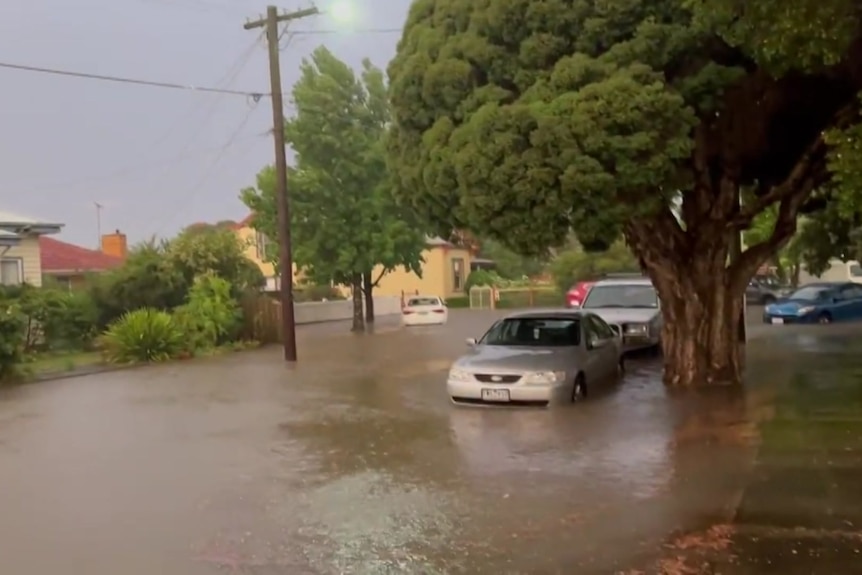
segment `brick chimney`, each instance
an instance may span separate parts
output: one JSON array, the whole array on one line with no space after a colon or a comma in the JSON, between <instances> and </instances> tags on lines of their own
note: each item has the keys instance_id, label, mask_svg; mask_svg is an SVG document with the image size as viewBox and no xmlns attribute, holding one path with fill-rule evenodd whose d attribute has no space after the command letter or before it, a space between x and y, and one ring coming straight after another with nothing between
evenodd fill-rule
<instances>
[{"instance_id":1,"label":"brick chimney","mask_svg":"<svg viewBox=\"0 0 862 575\"><path fill-rule=\"evenodd\" d=\"M115 233L103 235L101 239L101 250L104 254L125 259L128 253L127 236L116 229Z\"/></svg>"}]
</instances>

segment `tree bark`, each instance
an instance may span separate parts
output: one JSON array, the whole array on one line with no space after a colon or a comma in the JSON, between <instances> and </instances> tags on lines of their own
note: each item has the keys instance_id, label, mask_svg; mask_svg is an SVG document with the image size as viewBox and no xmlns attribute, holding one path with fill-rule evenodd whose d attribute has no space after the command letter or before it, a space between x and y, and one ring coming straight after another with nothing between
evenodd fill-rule
<instances>
[{"instance_id":1,"label":"tree bark","mask_svg":"<svg viewBox=\"0 0 862 575\"><path fill-rule=\"evenodd\" d=\"M362 287L365 303L365 319L366 323L374 323L375 319L375 313L373 295L373 289L374 285L371 271L364 273L363 276L363 289Z\"/></svg>"},{"instance_id":2,"label":"tree bark","mask_svg":"<svg viewBox=\"0 0 862 575\"><path fill-rule=\"evenodd\" d=\"M680 278L672 290L659 288L664 324L662 335L662 348L664 356L664 380L667 386L682 388L737 384L741 382L743 342L739 338L741 326L744 289L735 289L717 276L691 276ZM720 276L727 276L727 268L715 272Z\"/></svg>"},{"instance_id":3,"label":"tree bark","mask_svg":"<svg viewBox=\"0 0 862 575\"><path fill-rule=\"evenodd\" d=\"M352 278L351 284L353 308L352 326L351 331L356 332L363 332L365 329L365 325L363 311L363 288L362 274L354 274Z\"/></svg>"}]
</instances>

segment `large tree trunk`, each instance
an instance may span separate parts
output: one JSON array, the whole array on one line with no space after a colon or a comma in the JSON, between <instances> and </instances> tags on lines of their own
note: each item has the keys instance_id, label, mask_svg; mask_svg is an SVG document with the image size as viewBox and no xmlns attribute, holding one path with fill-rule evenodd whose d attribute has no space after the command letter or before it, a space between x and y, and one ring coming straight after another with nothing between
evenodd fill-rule
<instances>
[{"instance_id":1,"label":"large tree trunk","mask_svg":"<svg viewBox=\"0 0 862 575\"><path fill-rule=\"evenodd\" d=\"M365 303L365 319L366 323L374 323L375 319L375 315L373 295L373 283L372 272L368 270L363 276L363 292Z\"/></svg>"},{"instance_id":2,"label":"large tree trunk","mask_svg":"<svg viewBox=\"0 0 862 575\"><path fill-rule=\"evenodd\" d=\"M713 276L681 276L671 290L659 288L664 324L662 335L662 345L664 357L664 378L666 385L674 387L691 387L736 384L741 381L744 342L740 341L744 289L733 289L724 278ZM718 275L727 275L726 270L715 270Z\"/></svg>"},{"instance_id":3,"label":"large tree trunk","mask_svg":"<svg viewBox=\"0 0 862 575\"><path fill-rule=\"evenodd\" d=\"M356 332L363 332L365 328L363 312L363 307L362 274L354 274L351 283L353 309L352 326L351 331Z\"/></svg>"},{"instance_id":4,"label":"large tree trunk","mask_svg":"<svg viewBox=\"0 0 862 575\"><path fill-rule=\"evenodd\" d=\"M662 344L664 360L664 382L671 387L683 388L740 384L742 379L744 340L743 305L746 286L761 264L768 259L795 230L795 219L785 217L770 241L750 247L740 255L734 248L742 225L730 225L731 218L747 218L739 213L739 194L733 183L723 182L726 188L712 196L716 200L706 201L706 192L682 205L683 224L668 210L660 211L655 217L630 223L625 232L626 238L658 292L663 316Z\"/></svg>"}]
</instances>

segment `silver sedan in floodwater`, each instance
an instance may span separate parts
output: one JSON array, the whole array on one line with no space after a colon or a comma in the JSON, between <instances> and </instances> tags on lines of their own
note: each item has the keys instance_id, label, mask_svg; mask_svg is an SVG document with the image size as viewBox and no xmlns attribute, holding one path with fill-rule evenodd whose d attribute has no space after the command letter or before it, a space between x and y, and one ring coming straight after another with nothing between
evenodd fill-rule
<instances>
[{"instance_id":1,"label":"silver sedan in floodwater","mask_svg":"<svg viewBox=\"0 0 862 575\"><path fill-rule=\"evenodd\" d=\"M470 352L453 363L448 375L447 388L451 400L457 404L530 405L546 406L552 403L576 402L586 398L591 389L617 380L623 369L622 342L619 335L599 316L583 310L554 310L545 312L535 311L512 314L494 324L480 340L469 339Z\"/></svg>"}]
</instances>

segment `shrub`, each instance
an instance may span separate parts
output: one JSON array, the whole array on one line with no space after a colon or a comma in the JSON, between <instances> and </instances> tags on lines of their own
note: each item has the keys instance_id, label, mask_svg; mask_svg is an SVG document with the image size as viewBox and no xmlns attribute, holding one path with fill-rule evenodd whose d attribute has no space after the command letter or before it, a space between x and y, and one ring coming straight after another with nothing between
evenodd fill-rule
<instances>
[{"instance_id":1,"label":"shrub","mask_svg":"<svg viewBox=\"0 0 862 575\"><path fill-rule=\"evenodd\" d=\"M17 375L23 357L24 343L24 325L23 317L15 304L8 300L4 301L0 300L0 381L5 381Z\"/></svg>"},{"instance_id":2,"label":"shrub","mask_svg":"<svg viewBox=\"0 0 862 575\"><path fill-rule=\"evenodd\" d=\"M580 248L567 250L559 254L551 264L550 269L555 283L560 291L567 292L577 281L592 281L607 273L636 272L640 271L639 264L623 241L617 241L609 249L603 252L587 252Z\"/></svg>"},{"instance_id":3,"label":"shrub","mask_svg":"<svg viewBox=\"0 0 862 575\"><path fill-rule=\"evenodd\" d=\"M18 300L24 319L24 345L26 351L37 351L83 349L89 346L96 335L97 311L94 303L87 293L75 292L71 293L60 289L36 288L28 286L19 293Z\"/></svg>"},{"instance_id":4,"label":"shrub","mask_svg":"<svg viewBox=\"0 0 862 575\"><path fill-rule=\"evenodd\" d=\"M184 349L183 333L172 317L166 312L149 308L144 308L128 312L112 323L100 340L107 359L115 363L159 362L177 357Z\"/></svg>"},{"instance_id":5,"label":"shrub","mask_svg":"<svg viewBox=\"0 0 862 575\"><path fill-rule=\"evenodd\" d=\"M107 273L97 275L90 277L89 293L98 310L97 321L99 328L103 328L129 311L146 308L170 310L183 303L189 288L189 283L180 271L168 264L164 245L149 242L133 249L122 266Z\"/></svg>"},{"instance_id":6,"label":"shrub","mask_svg":"<svg viewBox=\"0 0 862 575\"><path fill-rule=\"evenodd\" d=\"M294 289L294 300L296 303L341 300L345 299L344 295L336 288L329 285L306 284L298 286Z\"/></svg>"},{"instance_id":7,"label":"shrub","mask_svg":"<svg viewBox=\"0 0 862 575\"><path fill-rule=\"evenodd\" d=\"M475 286L495 286L499 285L501 279L495 272L488 270L483 270L479 269L470 273L465 283L465 291L469 294L470 289Z\"/></svg>"},{"instance_id":8,"label":"shrub","mask_svg":"<svg viewBox=\"0 0 862 575\"><path fill-rule=\"evenodd\" d=\"M235 339L241 324L242 313L238 303L232 295L230 282L210 273L196 277L189 294L187 303L175 310L175 318L186 339L186 351L192 352L211 348Z\"/></svg>"},{"instance_id":9,"label":"shrub","mask_svg":"<svg viewBox=\"0 0 862 575\"><path fill-rule=\"evenodd\" d=\"M454 296L446 299L446 304L448 308L453 309L465 309L470 307L470 301L468 296Z\"/></svg>"}]
</instances>

